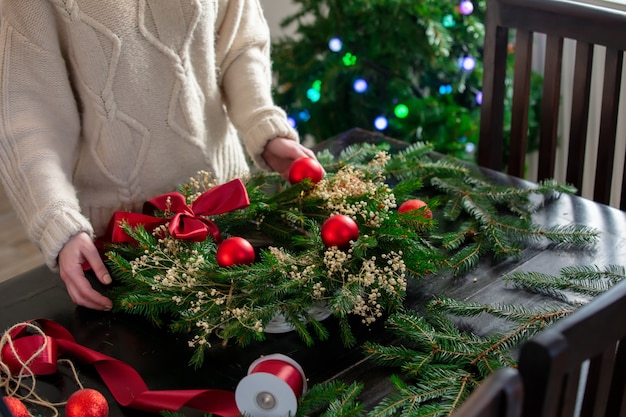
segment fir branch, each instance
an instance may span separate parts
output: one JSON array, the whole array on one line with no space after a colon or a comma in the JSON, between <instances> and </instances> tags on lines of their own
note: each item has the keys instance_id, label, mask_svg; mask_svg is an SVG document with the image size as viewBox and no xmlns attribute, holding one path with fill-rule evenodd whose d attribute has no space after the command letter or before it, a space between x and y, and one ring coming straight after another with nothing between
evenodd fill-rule
<instances>
[{"instance_id":1,"label":"fir branch","mask_svg":"<svg viewBox=\"0 0 626 417\"><path fill-rule=\"evenodd\" d=\"M403 378L391 377L396 390L383 399L368 415L372 416L419 415L426 410L433 415L450 415L481 382L497 369L504 366L515 366L515 362L510 353L512 349L550 324L571 312L561 310L532 312L522 306L492 306L461 302L449 299L437 299L430 304L428 317L411 312L394 314L388 320L388 327L400 338L390 347L367 341L363 347L366 354L377 364L401 369ZM446 315L474 316L485 313L512 320L518 324L505 333L480 336L462 332Z\"/></svg>"},{"instance_id":2,"label":"fir branch","mask_svg":"<svg viewBox=\"0 0 626 417\"><path fill-rule=\"evenodd\" d=\"M341 162L342 165L351 165L359 167L363 167L377 154L382 151L389 152L389 143L383 142L379 144L362 143L364 144L356 144L348 146L341 151L337 160Z\"/></svg>"},{"instance_id":3,"label":"fir branch","mask_svg":"<svg viewBox=\"0 0 626 417\"><path fill-rule=\"evenodd\" d=\"M556 243L562 247L574 245L587 245L595 242L599 236L599 232L595 229L587 226L575 224L570 224L566 225L561 225L536 231L537 232L551 241Z\"/></svg>"},{"instance_id":4,"label":"fir branch","mask_svg":"<svg viewBox=\"0 0 626 417\"><path fill-rule=\"evenodd\" d=\"M571 280L594 280L605 279L609 281L612 285L616 284L626 278L626 266L622 265L607 265L603 267L595 265L584 265L580 266L572 266L561 268L561 274L565 277Z\"/></svg>"},{"instance_id":5,"label":"fir branch","mask_svg":"<svg viewBox=\"0 0 626 417\"><path fill-rule=\"evenodd\" d=\"M504 277L504 280L512 282L518 287L535 291L563 300L567 300L567 297L560 292L564 290L570 291L594 297L605 291L610 287L610 283L606 282L589 280L579 280L575 282L563 277L558 277L553 275L535 272L515 272Z\"/></svg>"},{"instance_id":6,"label":"fir branch","mask_svg":"<svg viewBox=\"0 0 626 417\"><path fill-rule=\"evenodd\" d=\"M363 389L363 385L355 382L348 385L340 381L328 381L316 384L310 388L300 400L298 407L297 413L295 417L317 415L328 417L359 416L362 415L363 409L358 397Z\"/></svg>"},{"instance_id":7,"label":"fir branch","mask_svg":"<svg viewBox=\"0 0 626 417\"><path fill-rule=\"evenodd\" d=\"M535 292L541 292L541 293L566 302L571 303L570 298L562 292L566 291L590 297L595 297L605 292L618 282L622 280L626 277L626 268L622 266L612 265L603 268L593 266L574 266L563 268L558 276L530 271L526 272L518 271L504 276L503 280L513 283L520 288Z\"/></svg>"}]
</instances>

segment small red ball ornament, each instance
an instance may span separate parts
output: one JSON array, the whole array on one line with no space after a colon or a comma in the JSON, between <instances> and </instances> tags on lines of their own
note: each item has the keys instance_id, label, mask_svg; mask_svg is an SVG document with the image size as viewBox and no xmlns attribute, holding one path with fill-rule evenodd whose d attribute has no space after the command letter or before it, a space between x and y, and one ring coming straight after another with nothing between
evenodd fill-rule
<instances>
[{"instance_id":1,"label":"small red ball ornament","mask_svg":"<svg viewBox=\"0 0 626 417\"><path fill-rule=\"evenodd\" d=\"M429 219L433 217L432 212L424 201L417 199L412 199L406 201L399 206L398 211L400 213L404 213L409 211L418 210L425 206L422 212L425 217Z\"/></svg>"},{"instance_id":2,"label":"small red ball ornament","mask_svg":"<svg viewBox=\"0 0 626 417\"><path fill-rule=\"evenodd\" d=\"M356 241L359 236L358 224L349 216L339 214L329 217L323 224L321 228L321 234L322 240L326 247L331 247L335 246L341 249L348 247L350 241Z\"/></svg>"},{"instance_id":3,"label":"small red ball ornament","mask_svg":"<svg viewBox=\"0 0 626 417\"><path fill-rule=\"evenodd\" d=\"M13 417L30 417L30 413L24 403L20 400L14 397L3 397L3 398L8 409Z\"/></svg>"},{"instance_id":4,"label":"small red ball ornament","mask_svg":"<svg viewBox=\"0 0 626 417\"><path fill-rule=\"evenodd\" d=\"M107 417L109 413L109 407L106 399L98 390L86 388L75 392L69 397L66 406L66 417Z\"/></svg>"},{"instance_id":5,"label":"small red ball ornament","mask_svg":"<svg viewBox=\"0 0 626 417\"><path fill-rule=\"evenodd\" d=\"M255 259L255 250L251 243L245 239L240 237L231 237L224 240L218 247L216 255L217 263L222 267L229 267L235 265L247 265L253 263Z\"/></svg>"},{"instance_id":6,"label":"small red ball ornament","mask_svg":"<svg viewBox=\"0 0 626 417\"><path fill-rule=\"evenodd\" d=\"M322 180L324 172L323 168L317 160L313 158L304 157L296 160L291 164L289 171L289 181L292 185L302 181L306 178L310 179L312 183L316 184Z\"/></svg>"}]
</instances>

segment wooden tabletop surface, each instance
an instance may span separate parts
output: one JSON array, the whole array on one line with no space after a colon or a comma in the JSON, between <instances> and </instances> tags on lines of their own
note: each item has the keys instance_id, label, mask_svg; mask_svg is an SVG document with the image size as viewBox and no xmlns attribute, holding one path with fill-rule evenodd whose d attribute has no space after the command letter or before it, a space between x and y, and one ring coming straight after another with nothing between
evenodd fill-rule
<instances>
[{"instance_id":1,"label":"wooden tabletop surface","mask_svg":"<svg viewBox=\"0 0 626 417\"><path fill-rule=\"evenodd\" d=\"M67 328L80 344L125 362L137 370L151 389L219 389L234 390L241 379L246 376L249 365L260 356L276 353L288 355L301 365L308 379L309 385L333 379L363 382L365 387L362 397L366 407L377 403L390 391L389 370L375 366L365 358L359 347L351 349L343 347L332 318L325 322L331 333L330 339L307 347L295 333L269 334L266 341L243 347L214 347L209 350L202 368L196 371L187 364L191 353L184 338L150 326L143 318L93 311L75 306L70 300L58 276L42 266L0 284L0 328L5 329L19 322L40 318L50 319ZM574 265L605 265L622 264L626 258L626 213L579 197L564 195L557 199L546 201L535 217L536 221L546 226L575 223L591 226L600 231L601 237L593 246L577 249L539 245L523 250L519 258L500 261L483 260L478 267L459 277L434 275L409 288L408 304L418 311L432 296L443 295L463 301L478 301L484 303L523 303L530 305L545 302L542 297L511 288L501 280L502 276L513 271L533 271L557 275L562 267ZM87 366L79 368L84 384L100 390L109 398L110 416L142 416L147 414L118 406L94 370ZM41 382L40 387L51 398L60 398L77 388L49 378ZM390 336L381 325L370 328L357 328L356 333L360 340L390 341ZM488 319L477 319L472 324L477 332L491 332L495 323ZM519 181L496 173L486 172L496 181L515 184Z\"/></svg>"}]
</instances>

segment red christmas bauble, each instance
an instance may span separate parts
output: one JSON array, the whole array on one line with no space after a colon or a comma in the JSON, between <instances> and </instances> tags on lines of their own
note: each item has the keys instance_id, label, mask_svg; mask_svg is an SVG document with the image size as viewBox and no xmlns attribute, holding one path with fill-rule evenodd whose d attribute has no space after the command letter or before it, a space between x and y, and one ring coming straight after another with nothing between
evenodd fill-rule
<instances>
[{"instance_id":1,"label":"red christmas bauble","mask_svg":"<svg viewBox=\"0 0 626 417\"><path fill-rule=\"evenodd\" d=\"M422 207L426 207L422 210L424 217L429 218L433 218L432 212L424 201L417 199L412 199L406 201L399 206L398 211L400 213L404 213L410 211L421 209Z\"/></svg>"},{"instance_id":2,"label":"red christmas bauble","mask_svg":"<svg viewBox=\"0 0 626 417\"><path fill-rule=\"evenodd\" d=\"M86 388L75 392L69 397L66 406L66 417L107 417L109 413L109 407L106 399L98 390Z\"/></svg>"},{"instance_id":3,"label":"red christmas bauble","mask_svg":"<svg viewBox=\"0 0 626 417\"><path fill-rule=\"evenodd\" d=\"M14 397L3 397L3 398L8 409L13 417L30 417L30 413L24 403L20 400Z\"/></svg>"},{"instance_id":4,"label":"red christmas bauble","mask_svg":"<svg viewBox=\"0 0 626 417\"><path fill-rule=\"evenodd\" d=\"M239 237L231 237L224 240L218 247L216 255L217 263L222 267L229 267L235 265L247 265L253 263L255 259L255 251L253 246L246 239Z\"/></svg>"},{"instance_id":5,"label":"red christmas bauble","mask_svg":"<svg viewBox=\"0 0 626 417\"><path fill-rule=\"evenodd\" d=\"M359 236L358 224L349 216L339 214L329 217L323 224L321 228L321 234L322 240L326 247L331 247L335 246L342 249L347 247L350 241L356 241Z\"/></svg>"},{"instance_id":6,"label":"red christmas bauble","mask_svg":"<svg viewBox=\"0 0 626 417\"><path fill-rule=\"evenodd\" d=\"M312 183L316 184L323 178L324 172L323 168L317 160L313 158L304 157L296 160L291 164L289 171L289 181L292 185L302 181L306 178L310 179Z\"/></svg>"}]
</instances>

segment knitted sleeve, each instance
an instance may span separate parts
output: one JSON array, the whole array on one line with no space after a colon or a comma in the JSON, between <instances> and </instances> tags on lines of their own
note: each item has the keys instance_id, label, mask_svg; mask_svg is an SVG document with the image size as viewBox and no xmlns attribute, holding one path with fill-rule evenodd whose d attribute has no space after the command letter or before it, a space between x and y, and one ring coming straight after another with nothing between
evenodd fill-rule
<instances>
[{"instance_id":1,"label":"knitted sleeve","mask_svg":"<svg viewBox=\"0 0 626 417\"><path fill-rule=\"evenodd\" d=\"M0 2L2 20L0 24L0 177L8 195L31 240L41 249L48 267L56 269L58 253L70 237L80 231L94 234L90 224L81 214L75 190L71 182L75 151L80 133L80 122L77 108L59 44L60 35L57 31L57 22L48 2L29 0Z\"/></svg>"},{"instance_id":2,"label":"knitted sleeve","mask_svg":"<svg viewBox=\"0 0 626 417\"><path fill-rule=\"evenodd\" d=\"M285 112L279 107L274 105L271 86L272 82L271 63L269 51L270 47L270 37L269 28L258 0L221 0L217 30L216 57L220 75L220 83L225 95L229 117L242 136L247 151L261 168L270 169L261 156L267 141L279 136L299 140L297 133L288 122Z\"/></svg>"}]
</instances>

